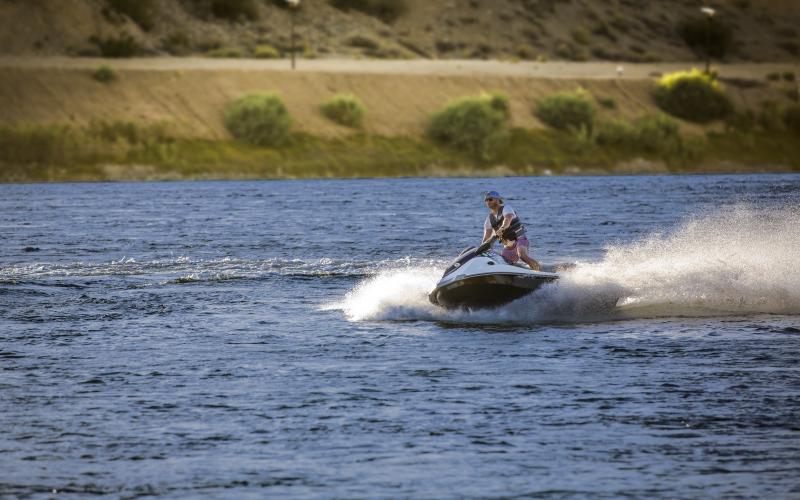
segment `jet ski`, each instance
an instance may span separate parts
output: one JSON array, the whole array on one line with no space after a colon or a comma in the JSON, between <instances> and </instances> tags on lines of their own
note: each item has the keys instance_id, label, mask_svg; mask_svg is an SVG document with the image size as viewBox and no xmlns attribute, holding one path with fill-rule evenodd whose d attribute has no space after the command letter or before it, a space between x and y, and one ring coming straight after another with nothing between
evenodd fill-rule
<instances>
[{"instance_id":1,"label":"jet ski","mask_svg":"<svg viewBox=\"0 0 800 500\"><path fill-rule=\"evenodd\" d=\"M461 308L472 309L496 307L508 303L533 292L545 284L553 282L559 278L558 274L550 272L534 271L522 265L510 264L501 256L491 250L493 239L479 246L465 249L446 270L443 276L429 295L431 303L447 308Z\"/></svg>"}]
</instances>

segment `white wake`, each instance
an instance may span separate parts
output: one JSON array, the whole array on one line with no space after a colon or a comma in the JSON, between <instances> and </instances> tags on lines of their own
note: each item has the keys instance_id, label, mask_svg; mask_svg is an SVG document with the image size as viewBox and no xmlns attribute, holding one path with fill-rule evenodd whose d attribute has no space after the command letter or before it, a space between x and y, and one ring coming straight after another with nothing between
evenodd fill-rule
<instances>
[{"instance_id":1,"label":"white wake","mask_svg":"<svg viewBox=\"0 0 800 500\"><path fill-rule=\"evenodd\" d=\"M383 272L362 281L335 307L342 309L349 320L430 320L485 323L576 322L643 317L706 316L742 315L761 313L800 314L800 207L768 208L738 205L691 218L670 232L651 234L634 242L607 246L604 257L596 262L578 262L575 267L562 273L559 281L511 304L492 310L466 311L446 311L430 304L426 296L441 275L442 268L412 267Z\"/></svg>"}]
</instances>

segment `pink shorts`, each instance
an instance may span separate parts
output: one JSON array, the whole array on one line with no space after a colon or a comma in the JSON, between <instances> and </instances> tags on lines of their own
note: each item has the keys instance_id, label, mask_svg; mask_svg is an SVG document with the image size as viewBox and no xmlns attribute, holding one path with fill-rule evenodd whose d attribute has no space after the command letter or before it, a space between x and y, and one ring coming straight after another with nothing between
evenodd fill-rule
<instances>
[{"instance_id":1,"label":"pink shorts","mask_svg":"<svg viewBox=\"0 0 800 500\"><path fill-rule=\"evenodd\" d=\"M518 247L524 247L527 251L529 248L529 240L525 237L521 237L516 240L514 245L510 248L506 248L505 246L500 255L508 262L514 264L519 260L519 256L517 250Z\"/></svg>"}]
</instances>

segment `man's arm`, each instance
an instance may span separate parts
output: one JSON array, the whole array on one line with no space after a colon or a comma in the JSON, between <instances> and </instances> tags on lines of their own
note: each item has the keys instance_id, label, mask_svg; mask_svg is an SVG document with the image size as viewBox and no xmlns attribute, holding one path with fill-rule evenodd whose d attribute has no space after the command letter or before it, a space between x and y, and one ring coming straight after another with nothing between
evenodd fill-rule
<instances>
[{"instance_id":1,"label":"man's arm","mask_svg":"<svg viewBox=\"0 0 800 500\"><path fill-rule=\"evenodd\" d=\"M484 233L483 237L482 244L487 242L492 237L493 233L491 229L492 228L484 228Z\"/></svg>"},{"instance_id":2,"label":"man's arm","mask_svg":"<svg viewBox=\"0 0 800 500\"><path fill-rule=\"evenodd\" d=\"M502 235L505 230L509 227L515 215L513 212L508 214L504 215L503 221L495 232L498 237Z\"/></svg>"}]
</instances>

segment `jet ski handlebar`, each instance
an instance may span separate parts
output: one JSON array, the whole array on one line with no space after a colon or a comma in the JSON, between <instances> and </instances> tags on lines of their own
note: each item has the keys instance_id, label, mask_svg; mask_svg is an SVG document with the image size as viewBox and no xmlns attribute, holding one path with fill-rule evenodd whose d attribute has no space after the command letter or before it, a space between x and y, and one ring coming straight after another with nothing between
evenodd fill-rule
<instances>
[{"instance_id":1,"label":"jet ski handlebar","mask_svg":"<svg viewBox=\"0 0 800 500\"><path fill-rule=\"evenodd\" d=\"M489 240L485 242L476 248L474 251L475 254L479 254L484 252L491 248L491 245L497 240L497 236L492 236Z\"/></svg>"}]
</instances>

